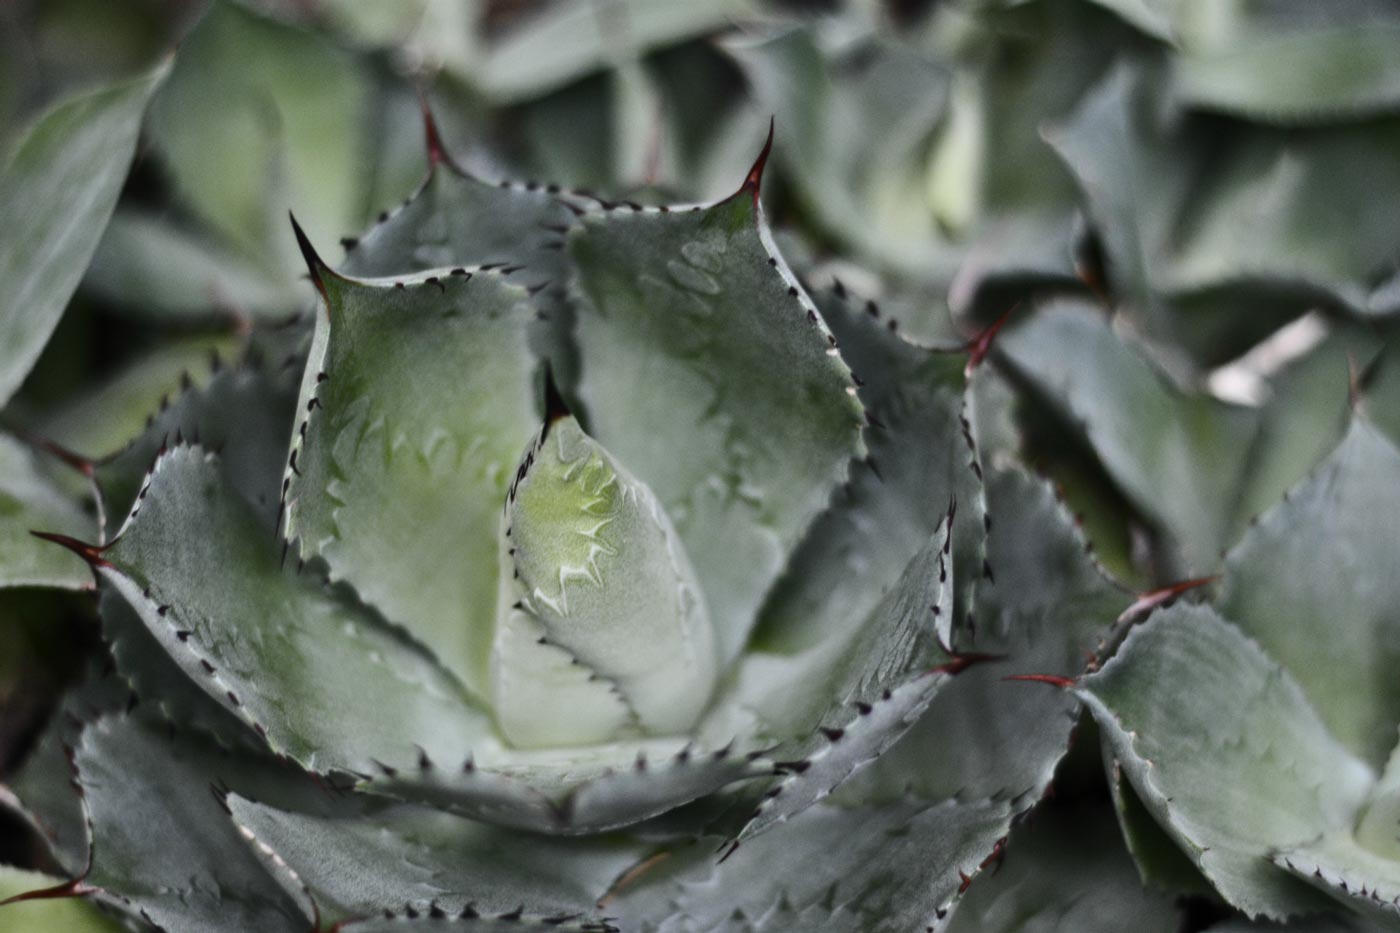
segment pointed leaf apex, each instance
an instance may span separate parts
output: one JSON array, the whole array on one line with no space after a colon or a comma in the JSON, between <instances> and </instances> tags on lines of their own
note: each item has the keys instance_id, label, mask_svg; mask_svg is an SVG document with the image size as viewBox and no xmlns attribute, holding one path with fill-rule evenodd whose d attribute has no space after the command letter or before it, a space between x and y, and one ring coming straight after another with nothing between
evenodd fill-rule
<instances>
[{"instance_id":1,"label":"pointed leaf apex","mask_svg":"<svg viewBox=\"0 0 1400 933\"><path fill-rule=\"evenodd\" d=\"M49 887L21 893L0 901L0 907L27 901L85 896L98 890L96 887L86 884L81 877Z\"/></svg>"},{"instance_id":2,"label":"pointed leaf apex","mask_svg":"<svg viewBox=\"0 0 1400 933\"><path fill-rule=\"evenodd\" d=\"M289 216L299 248L308 267L310 277L317 290L326 301L329 308L329 300L322 275L330 269L319 256L293 214L289 210Z\"/></svg>"},{"instance_id":3,"label":"pointed leaf apex","mask_svg":"<svg viewBox=\"0 0 1400 933\"><path fill-rule=\"evenodd\" d=\"M66 548L80 557L92 567L108 567L113 566L101 556L106 547L89 544L63 534L35 530L31 530L30 534L38 538L55 543Z\"/></svg>"},{"instance_id":4,"label":"pointed leaf apex","mask_svg":"<svg viewBox=\"0 0 1400 933\"><path fill-rule=\"evenodd\" d=\"M426 91L420 88L418 94L419 105L423 123L425 143L430 172L440 164L445 165L462 175L461 169L456 164L442 139L441 133L428 101Z\"/></svg>"},{"instance_id":5,"label":"pointed leaf apex","mask_svg":"<svg viewBox=\"0 0 1400 933\"><path fill-rule=\"evenodd\" d=\"M1155 609L1179 595L1188 591L1217 581L1219 576L1215 575L1186 580L1154 590L1141 593L1134 602L1119 615L1117 621L1121 623Z\"/></svg>"},{"instance_id":6,"label":"pointed leaf apex","mask_svg":"<svg viewBox=\"0 0 1400 933\"><path fill-rule=\"evenodd\" d=\"M775 128L775 118L770 115L770 126L764 146L750 170L739 192L749 192L757 205L762 178L773 145Z\"/></svg>"},{"instance_id":7,"label":"pointed leaf apex","mask_svg":"<svg viewBox=\"0 0 1400 933\"><path fill-rule=\"evenodd\" d=\"M1076 684L1076 680L1072 678L1047 674L1020 674L1003 676L1002 681L1017 681L1041 683L1048 684L1063 689L1072 689Z\"/></svg>"},{"instance_id":8,"label":"pointed leaf apex","mask_svg":"<svg viewBox=\"0 0 1400 933\"><path fill-rule=\"evenodd\" d=\"M971 339L966 346L969 357L966 369L969 373L983 362L990 351L995 339L1008 320L1020 307L1020 302L1016 302L993 323Z\"/></svg>"}]
</instances>

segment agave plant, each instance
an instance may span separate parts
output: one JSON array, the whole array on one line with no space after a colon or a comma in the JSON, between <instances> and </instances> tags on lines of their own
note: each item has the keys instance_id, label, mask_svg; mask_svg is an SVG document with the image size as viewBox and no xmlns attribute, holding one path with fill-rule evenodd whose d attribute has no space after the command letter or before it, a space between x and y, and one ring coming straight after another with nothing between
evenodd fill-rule
<instances>
[{"instance_id":1,"label":"agave plant","mask_svg":"<svg viewBox=\"0 0 1400 933\"><path fill-rule=\"evenodd\" d=\"M1048 493L1015 469L998 468L988 490L965 392L987 343L929 349L907 342L839 284L812 297L773 245L758 198L770 141L734 196L706 206L583 205L579 196L533 185L488 184L457 168L428 119L429 175L414 197L352 244L343 271L331 269L296 228L319 299L295 397L286 371L230 370L174 402L132 446L90 468L115 529L95 543L41 531L87 560L101 586L104 635L140 703L69 738L91 839L66 851L54 815L36 815L79 878L58 890L90 894L164 929L292 929L344 921L351 930L452 915L464 929L521 920L591 927L770 923L893 930L940 919L1044 787L1066 748L1072 703L989 696L995 679L962 672L1009 646L1067 675L1128 598L1099 574ZM1006 509L1006 538L989 534L988 501ZM931 746L981 749L943 762Z\"/></svg>"},{"instance_id":2,"label":"agave plant","mask_svg":"<svg viewBox=\"0 0 1400 933\"><path fill-rule=\"evenodd\" d=\"M338 2L270 15L257 4L222 0L197 17L172 63L53 108L13 141L0 195L0 266L0 742L0 860L1 917L0 929L128 927L174 931L581 930L1365 930L1397 927L1394 573L1399 480L1393 214L1394 12L1372 3L1195 6L1103 0L902 4L901 26L864 4L812 18L729 0L548 4L516 31L464 34L444 4L366 15ZM160 350L97 387L79 363L87 300L121 306L121 333L159 332ZM391 72L404 61L441 67L434 116ZM188 338L213 296L239 309L240 333ZM328 242L403 194L328 262Z\"/></svg>"}]
</instances>

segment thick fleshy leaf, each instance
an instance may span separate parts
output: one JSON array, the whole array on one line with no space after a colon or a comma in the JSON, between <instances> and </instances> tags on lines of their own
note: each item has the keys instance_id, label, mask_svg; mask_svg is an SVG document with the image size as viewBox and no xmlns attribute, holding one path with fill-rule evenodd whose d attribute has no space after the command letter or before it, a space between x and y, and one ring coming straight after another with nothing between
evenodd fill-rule
<instances>
[{"instance_id":1,"label":"thick fleshy leaf","mask_svg":"<svg viewBox=\"0 0 1400 933\"><path fill-rule=\"evenodd\" d=\"M501 521L502 585L492 659L493 704L501 728L517 747L584 744L606 741L629 725L651 735L687 734L711 699L716 677L714 637L704 599L678 535L652 491L588 435L571 415L552 410L536 442L526 451L512 483ZM600 716L587 715L588 701L578 694L589 683L608 694ZM555 693L550 688L569 677L575 688ZM571 661L582 669L570 673Z\"/></svg>"},{"instance_id":2,"label":"thick fleshy leaf","mask_svg":"<svg viewBox=\"0 0 1400 933\"><path fill-rule=\"evenodd\" d=\"M1330 123L1400 111L1400 63L1393 52L1400 39L1400 24L1348 22L1341 18L1333 28L1262 33L1219 49L1178 56L1173 63L1174 92L1191 105L1228 112L1262 122L1305 123ZM1347 62L1345 68L1336 67L1339 61Z\"/></svg>"},{"instance_id":3,"label":"thick fleshy leaf","mask_svg":"<svg viewBox=\"0 0 1400 933\"><path fill-rule=\"evenodd\" d=\"M470 704L456 681L421 647L344 592L279 564L279 549L251 508L233 493L214 458L194 447L172 449L157 462L143 498L113 544L102 552L95 564L188 677L265 739L273 750L317 771L367 772L378 762L408 764L424 753L441 760L461 760L475 744L494 741L488 716Z\"/></svg>"},{"instance_id":4,"label":"thick fleshy leaf","mask_svg":"<svg viewBox=\"0 0 1400 933\"><path fill-rule=\"evenodd\" d=\"M957 253L942 232L926 196L926 173L935 131L947 110L947 69L907 46L869 40L841 55L826 55L812 29L795 29L766 40L731 42L727 48L745 69L765 110L780 115L777 156L787 167L805 209L827 230L858 252L863 259L926 281L947 280L955 268Z\"/></svg>"},{"instance_id":5,"label":"thick fleshy leaf","mask_svg":"<svg viewBox=\"0 0 1400 933\"><path fill-rule=\"evenodd\" d=\"M843 357L861 382L860 400L881 426L867 434L868 459L852 464L848 484L834 496L829 509L814 522L765 604L754 642L761 650L789 652L824 641L869 615L921 548L955 502L951 566L957 589L950 612L934 621L942 643L951 647L953 626L968 613L985 558L984 500L979 459L964 421L965 354L919 348L890 332L876 316L878 309L854 300L843 287L818 294L818 305L842 349Z\"/></svg>"},{"instance_id":6,"label":"thick fleshy leaf","mask_svg":"<svg viewBox=\"0 0 1400 933\"><path fill-rule=\"evenodd\" d=\"M845 931L871 933L931 928L949 909L970 879L983 869L1010 819L1006 802L969 801L934 804L906 800L869 808L844 808L825 803L813 808L782 829L745 843L717 865L711 838L671 852L602 902L628 931L685 930L744 931L759 929Z\"/></svg>"},{"instance_id":7,"label":"thick fleshy leaf","mask_svg":"<svg viewBox=\"0 0 1400 933\"><path fill-rule=\"evenodd\" d=\"M774 250L757 198L762 158L741 191L711 207L667 210L616 210L583 218L584 229L568 241L584 300L577 325L582 364L581 390L592 435L654 491L677 528L705 593L723 661L733 658L746 640L761 599L780 572L787 556L845 474L851 457L862 455L863 412L835 340Z\"/></svg>"},{"instance_id":8,"label":"thick fleshy leaf","mask_svg":"<svg viewBox=\"0 0 1400 933\"><path fill-rule=\"evenodd\" d=\"M535 363L526 345L526 326L533 313L524 290L514 286L498 271L448 269L399 281L347 279L328 271L311 255L312 271L325 290L301 393L302 424L296 429L283 485L287 535L302 556L324 558L334 579L347 579L367 602L410 630L479 696L485 696L499 572L497 540L500 511L517 457L538 427L531 382Z\"/></svg>"},{"instance_id":9,"label":"thick fleshy leaf","mask_svg":"<svg viewBox=\"0 0 1400 933\"><path fill-rule=\"evenodd\" d=\"M357 193L364 180L372 135L369 129L373 89L370 73L352 54L325 37L253 11L248 5L223 1L211 4L184 40L167 84L152 102L147 129L183 205L266 272L270 282L286 289L296 275L292 238L284 223L285 211L292 207L318 240L332 238L362 222L368 207Z\"/></svg>"},{"instance_id":10,"label":"thick fleshy leaf","mask_svg":"<svg viewBox=\"0 0 1400 933\"><path fill-rule=\"evenodd\" d=\"M164 65L149 74L62 102L45 113L12 148L0 178L0 228L10 232L0 244L0 281L6 282L0 312L0 405L10 398L37 359L80 280L114 208L135 150L138 132L147 101L167 73Z\"/></svg>"},{"instance_id":11,"label":"thick fleshy leaf","mask_svg":"<svg viewBox=\"0 0 1400 933\"><path fill-rule=\"evenodd\" d=\"M1239 498L1232 510L1236 516L1253 518L1270 508L1334 450L1346 433L1351 419L1351 367L1366 373L1383 347L1367 327L1335 322L1329 333L1315 347L1268 376L1263 385L1265 399L1260 410L1260 423L1240 485ZM1280 339L1288 340L1291 326L1277 333Z\"/></svg>"},{"instance_id":12,"label":"thick fleshy leaf","mask_svg":"<svg viewBox=\"0 0 1400 933\"><path fill-rule=\"evenodd\" d=\"M425 117L429 146L430 171L426 180L400 208L381 214L377 223L357 239L344 241L348 250L342 270L352 276L381 277L463 266L490 265L520 268L513 273L511 281L530 290L542 313L530 326L530 342L538 355L552 362L556 378L568 391L576 379L577 362L572 346L573 310L565 298L569 272L562 242L574 216L561 200L559 185L489 183L459 168L446 153L432 117Z\"/></svg>"},{"instance_id":13,"label":"thick fleshy leaf","mask_svg":"<svg viewBox=\"0 0 1400 933\"><path fill-rule=\"evenodd\" d=\"M78 742L84 723L104 715L117 713L129 702L130 692L122 677L89 671L86 676L67 692L17 771L6 777L16 799L4 802L16 810L17 816L36 830L45 845L52 867L74 877L80 875L87 864L91 838L84 808L79 796L69 752Z\"/></svg>"},{"instance_id":14,"label":"thick fleshy leaf","mask_svg":"<svg viewBox=\"0 0 1400 933\"><path fill-rule=\"evenodd\" d=\"M32 448L9 435L0 433L0 587L40 586L79 589L91 584L91 575L77 558L34 538L30 530L51 531L84 539L95 536L97 520L59 484L53 473L66 469L57 459Z\"/></svg>"},{"instance_id":15,"label":"thick fleshy leaf","mask_svg":"<svg viewBox=\"0 0 1400 933\"><path fill-rule=\"evenodd\" d=\"M603 6L577 0L544 8L515 25L513 29L489 47L478 61L465 63L467 75L479 83L483 91L498 102L510 102L533 97L621 60L625 61L642 52L721 28L750 8L752 0L615 0Z\"/></svg>"},{"instance_id":16,"label":"thick fleshy leaf","mask_svg":"<svg viewBox=\"0 0 1400 933\"><path fill-rule=\"evenodd\" d=\"M1270 854L1305 845L1326 834L1349 829L1375 778L1369 768L1332 737L1292 676L1265 655L1262 650L1209 608L1179 605L1160 611L1130 634L1113 659L1099 672L1083 680L1075 692L1087 705L1142 802L1228 901L1250 914L1278 919L1325 908L1325 899L1269 861Z\"/></svg>"},{"instance_id":17,"label":"thick fleshy leaf","mask_svg":"<svg viewBox=\"0 0 1400 933\"><path fill-rule=\"evenodd\" d=\"M460 915L467 906L484 915L506 913L519 908L532 915L593 915L598 898L642 853L638 846L608 837L578 840L543 837L477 823L440 812L396 804L347 817L287 812L233 796L228 801L235 821L255 847L266 847L294 871L299 883L310 888L326 920L380 915L385 911Z\"/></svg>"},{"instance_id":18,"label":"thick fleshy leaf","mask_svg":"<svg viewBox=\"0 0 1400 933\"><path fill-rule=\"evenodd\" d=\"M94 904L76 900L43 899L0 906L0 933L30 933L41 930L69 933L119 933L124 927L104 914ZM55 887L64 883L62 879L3 865L0 869L0 901L34 891Z\"/></svg>"},{"instance_id":19,"label":"thick fleshy leaf","mask_svg":"<svg viewBox=\"0 0 1400 933\"><path fill-rule=\"evenodd\" d=\"M1359 845L1351 833L1346 830L1324 836L1296 848L1282 850L1272 856L1274 863L1326 892L1364 915L1369 915L1392 927L1400 920L1400 864L1394 857L1394 844L1386 855L1378 854Z\"/></svg>"},{"instance_id":20,"label":"thick fleshy leaf","mask_svg":"<svg viewBox=\"0 0 1400 933\"><path fill-rule=\"evenodd\" d=\"M207 232L182 226L134 208L121 207L114 213L83 282L84 288L122 309L130 317L174 322L223 316L229 310L259 318L281 315L306 301L305 286L277 271L270 271Z\"/></svg>"},{"instance_id":21,"label":"thick fleshy leaf","mask_svg":"<svg viewBox=\"0 0 1400 933\"><path fill-rule=\"evenodd\" d=\"M778 774L787 775L770 787L739 835L741 841L790 819L829 794L853 774L883 754L919 717L960 664L952 660L946 668L933 668L934 658L940 655L939 619L951 614L955 576L951 567L950 534L946 518L863 623L828 633L824 641L788 655L748 654L735 672L733 694L720 698L718 722L751 717L755 731L785 739L776 752Z\"/></svg>"},{"instance_id":22,"label":"thick fleshy leaf","mask_svg":"<svg viewBox=\"0 0 1400 933\"><path fill-rule=\"evenodd\" d=\"M1397 183L1396 166L1384 155L1393 149L1400 122L1390 118L1304 132L1242 124L1224 125L1210 116L1173 114L1147 72L1124 66L1116 68L1047 139L1075 174L1106 252L1111 289L1146 332L1205 362L1222 362L1238 354L1289 319L1322 303L1339 305L1362 317L1395 313L1391 252L1383 245L1396 239L1395 219L1372 195Z\"/></svg>"},{"instance_id":23,"label":"thick fleshy leaf","mask_svg":"<svg viewBox=\"0 0 1400 933\"><path fill-rule=\"evenodd\" d=\"M160 449L184 439L221 452L219 463L234 490L253 506L271 534L280 500L280 484L286 464L286 434L294 419L298 391L292 375L279 362L263 367L242 364L233 369L217 371L202 387L188 386L170 401L165 395L146 426L123 447L97 461L93 472L102 496L104 518L112 531L134 507Z\"/></svg>"},{"instance_id":24,"label":"thick fleshy leaf","mask_svg":"<svg viewBox=\"0 0 1400 933\"><path fill-rule=\"evenodd\" d=\"M1042 795L1068 748L1077 713L1072 699L1046 694L1029 685L1004 683L1001 678L1013 672L1039 672L1071 676L1083 669L1087 653L1095 652L1129 599L1094 563L1068 514L1045 485L1016 468L990 472L987 496L992 527L988 535L988 560L995 577L981 586L975 626L962 650L1006 655L1005 662L980 665L958 675L940 692L918 723L889 752L842 788L848 798L866 802L893 799L910 792L931 801L966 795L1014 799L1016 813L1029 807Z\"/></svg>"},{"instance_id":25,"label":"thick fleshy leaf","mask_svg":"<svg viewBox=\"0 0 1400 933\"><path fill-rule=\"evenodd\" d=\"M1125 775L1122 767L1105 745L1105 763L1109 774L1110 790L1123 840L1144 884L1151 888L1178 894L1209 896L1212 890L1209 883L1172 837L1158 824Z\"/></svg>"},{"instance_id":26,"label":"thick fleshy leaf","mask_svg":"<svg viewBox=\"0 0 1400 933\"><path fill-rule=\"evenodd\" d=\"M233 336L210 335L172 341L122 367L114 376L86 389L57 408L43 412L32 421L32 428L47 440L66 448L92 457L109 454L120 449L140 433L162 404L190 385L205 385L212 375L209 361L236 353L239 341ZM154 455L154 448L141 469L148 467ZM126 509L118 509L116 519L120 520Z\"/></svg>"},{"instance_id":27,"label":"thick fleshy leaf","mask_svg":"<svg viewBox=\"0 0 1400 933\"><path fill-rule=\"evenodd\" d=\"M958 906L945 933L1030 933L1034 931L1075 931L1079 933L1115 933L1127 929L1151 933L1173 933L1181 928L1181 918L1170 897L1145 890L1115 836L1114 823L1107 813L1083 805L1039 811L1012 832L992 871L977 879Z\"/></svg>"},{"instance_id":28,"label":"thick fleshy leaf","mask_svg":"<svg viewBox=\"0 0 1400 933\"><path fill-rule=\"evenodd\" d=\"M236 710L207 693L166 651L158 638L147 628L138 611L110 586L103 586L99 601L102 634L116 668L113 674L129 686L132 697L129 702L142 704L142 708L158 709L161 716L182 728L193 729L216 739L220 744L243 753L260 750L263 741L251 732Z\"/></svg>"},{"instance_id":29,"label":"thick fleshy leaf","mask_svg":"<svg viewBox=\"0 0 1400 933\"><path fill-rule=\"evenodd\" d=\"M490 754L443 765L423 759L415 769L385 771L365 784L367 789L395 798L428 805L475 819L528 831L570 835L604 832L647 820L735 783L772 775L772 765L761 758L761 750L731 742L712 750L673 739L648 742L621 742L589 748Z\"/></svg>"},{"instance_id":30,"label":"thick fleshy leaf","mask_svg":"<svg viewBox=\"0 0 1400 933\"><path fill-rule=\"evenodd\" d=\"M1392 673L1400 660L1400 621L1395 614L1400 601L1400 580L1393 571L1400 556L1394 530L1400 526L1400 452L1363 417L1355 417L1341 445L1317 470L1256 523L1227 557L1219 607L1297 680L1331 732L1353 753L1379 770L1395 745L1400 719L1400 689Z\"/></svg>"},{"instance_id":31,"label":"thick fleshy leaf","mask_svg":"<svg viewBox=\"0 0 1400 933\"><path fill-rule=\"evenodd\" d=\"M1143 356L1115 335L1106 317L1088 306L1060 304L1043 308L1001 336L996 347L1000 358L1084 437L1118 487L1134 506L1172 536L1183 557L1182 571L1210 572L1239 520L1232 514L1258 416L1254 411L1181 390Z\"/></svg>"},{"instance_id":32,"label":"thick fleshy leaf","mask_svg":"<svg viewBox=\"0 0 1400 933\"><path fill-rule=\"evenodd\" d=\"M98 896L169 932L266 930L270 933L304 933L312 919L307 898L288 896L249 849L224 810L217 787L262 781L270 765L227 755L191 736L172 736L130 717L106 717L85 730L75 758L93 834L92 862L83 883L99 888Z\"/></svg>"}]
</instances>

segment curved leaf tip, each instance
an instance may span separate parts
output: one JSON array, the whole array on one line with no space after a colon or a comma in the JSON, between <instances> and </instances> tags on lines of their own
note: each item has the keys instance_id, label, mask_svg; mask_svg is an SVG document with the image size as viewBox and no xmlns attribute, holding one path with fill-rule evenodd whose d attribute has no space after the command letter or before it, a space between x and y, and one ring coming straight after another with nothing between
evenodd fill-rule
<instances>
[{"instance_id":1,"label":"curved leaf tip","mask_svg":"<svg viewBox=\"0 0 1400 933\"><path fill-rule=\"evenodd\" d=\"M775 129L775 118L770 115L770 123L766 139L763 148L747 174L744 182L736 194L749 193L757 205L759 196L762 178L773 145Z\"/></svg>"},{"instance_id":2,"label":"curved leaf tip","mask_svg":"<svg viewBox=\"0 0 1400 933\"><path fill-rule=\"evenodd\" d=\"M318 255L293 213L289 210L288 215L300 250L307 265L311 281L327 304L327 309L329 313L329 299L322 275L324 271L329 271L329 267Z\"/></svg>"}]
</instances>

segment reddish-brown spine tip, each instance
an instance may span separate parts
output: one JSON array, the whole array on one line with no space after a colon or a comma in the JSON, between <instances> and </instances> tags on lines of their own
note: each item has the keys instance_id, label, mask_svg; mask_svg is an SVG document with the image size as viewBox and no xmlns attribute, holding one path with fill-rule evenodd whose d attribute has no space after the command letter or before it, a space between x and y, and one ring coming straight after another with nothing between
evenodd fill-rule
<instances>
[{"instance_id":1,"label":"reddish-brown spine tip","mask_svg":"<svg viewBox=\"0 0 1400 933\"><path fill-rule=\"evenodd\" d=\"M419 88L418 97L424 132L425 144L430 172L440 164L444 164L455 171L460 172L445 144L424 90Z\"/></svg>"},{"instance_id":2,"label":"reddish-brown spine tip","mask_svg":"<svg viewBox=\"0 0 1400 933\"><path fill-rule=\"evenodd\" d=\"M1076 684L1075 679L1056 675L1042 674L1020 674L1003 676L1002 681L1018 681L1044 683L1063 689L1072 689Z\"/></svg>"},{"instance_id":3,"label":"reddish-brown spine tip","mask_svg":"<svg viewBox=\"0 0 1400 933\"><path fill-rule=\"evenodd\" d=\"M49 887L27 892L12 896L0 901L0 907L26 901L83 896L95 892L96 888L85 883L81 877Z\"/></svg>"},{"instance_id":4,"label":"reddish-brown spine tip","mask_svg":"<svg viewBox=\"0 0 1400 933\"><path fill-rule=\"evenodd\" d=\"M1183 581L1140 594L1135 601L1120 614L1117 621L1121 623L1158 607L1187 591L1216 582L1219 578L1218 574Z\"/></svg>"},{"instance_id":5,"label":"reddish-brown spine tip","mask_svg":"<svg viewBox=\"0 0 1400 933\"><path fill-rule=\"evenodd\" d=\"M79 556L93 568L113 566L101 556L105 548L80 541L72 537L62 534L35 530L31 530L30 534L36 537L62 546Z\"/></svg>"},{"instance_id":6,"label":"reddish-brown spine tip","mask_svg":"<svg viewBox=\"0 0 1400 933\"><path fill-rule=\"evenodd\" d=\"M775 131L775 119L770 116L770 125L765 143L760 153L750 169L739 192L748 192L754 200L756 206L758 202L762 178L768 160L772 149Z\"/></svg>"},{"instance_id":7,"label":"reddish-brown spine tip","mask_svg":"<svg viewBox=\"0 0 1400 933\"><path fill-rule=\"evenodd\" d=\"M1014 312L1020 308L1020 302L1014 304L994 322L970 340L965 349L969 353L969 357L966 369L970 372L983 362L990 351L997 336Z\"/></svg>"},{"instance_id":8,"label":"reddish-brown spine tip","mask_svg":"<svg viewBox=\"0 0 1400 933\"><path fill-rule=\"evenodd\" d=\"M944 651L949 654L949 660L931 669L928 673L942 673L952 675L956 675L970 667L978 664L1005 660L1007 655L991 653L964 653L948 652Z\"/></svg>"},{"instance_id":9,"label":"reddish-brown spine tip","mask_svg":"<svg viewBox=\"0 0 1400 933\"><path fill-rule=\"evenodd\" d=\"M322 275L328 268L319 256L293 214L289 210L289 217L300 250L308 268L311 280L329 307L329 299Z\"/></svg>"}]
</instances>

